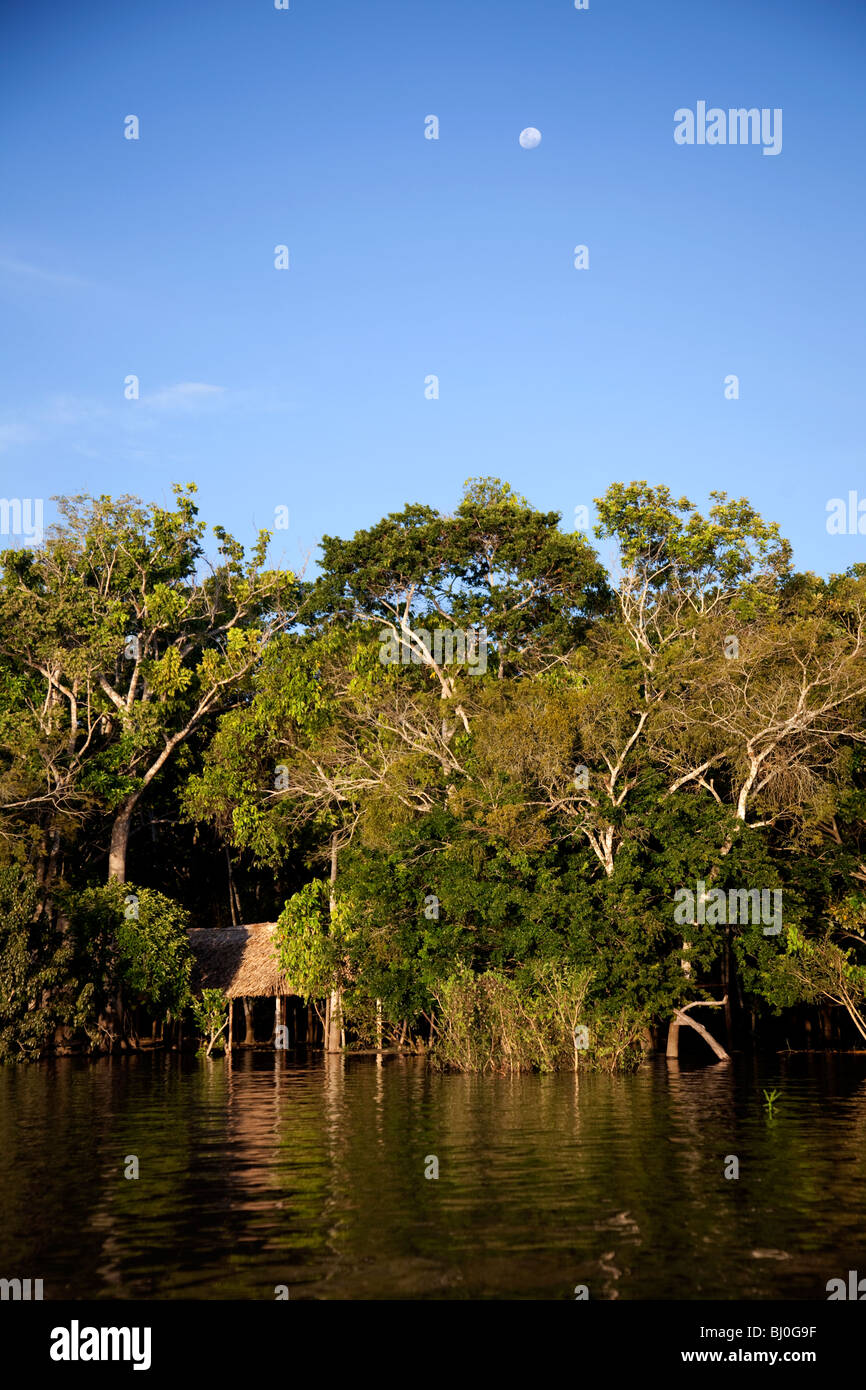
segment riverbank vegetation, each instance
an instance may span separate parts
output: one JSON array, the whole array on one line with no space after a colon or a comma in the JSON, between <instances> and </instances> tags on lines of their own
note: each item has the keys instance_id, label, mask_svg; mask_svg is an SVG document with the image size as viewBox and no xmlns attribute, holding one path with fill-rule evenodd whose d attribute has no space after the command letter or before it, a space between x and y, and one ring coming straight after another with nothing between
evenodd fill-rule
<instances>
[{"instance_id":1,"label":"riverbank vegetation","mask_svg":"<svg viewBox=\"0 0 866 1390\"><path fill-rule=\"evenodd\" d=\"M281 968L322 1019L324 1046L422 1047L442 1066L476 1070L629 1065L645 1051L670 1045L700 1011L721 1052L749 1046L866 1046L866 869L863 744L866 691L866 564L827 579L796 571L788 542L745 501L714 492L706 511L647 483L615 484L597 502L596 546L495 479L473 479L451 513L414 502L346 540L325 536L316 574L302 577L268 564L266 532L250 554L222 527L209 563L192 487L178 488L169 509L126 498L68 498L43 542L0 556L0 1057L36 1057L53 1048L132 1046L187 1019L209 1047L219 1046L219 1000L195 998L187 927L276 920Z\"/></svg>"}]
</instances>

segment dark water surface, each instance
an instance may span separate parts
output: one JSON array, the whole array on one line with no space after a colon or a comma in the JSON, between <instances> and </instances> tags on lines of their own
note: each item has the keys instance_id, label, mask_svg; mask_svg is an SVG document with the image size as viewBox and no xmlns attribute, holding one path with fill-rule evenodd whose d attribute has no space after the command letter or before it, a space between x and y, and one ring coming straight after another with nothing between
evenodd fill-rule
<instances>
[{"instance_id":1,"label":"dark water surface","mask_svg":"<svg viewBox=\"0 0 866 1390\"><path fill-rule=\"evenodd\" d=\"M657 1060L630 1076L472 1077L434 1074L415 1059L338 1058L301 1064L269 1052L206 1060L159 1055L86 1061L71 1059L0 1069L0 1277L44 1278L45 1298L273 1298L275 1285L288 1284L291 1298L573 1298L575 1284L587 1284L591 1298L826 1298L826 1280L866 1269L866 1057L797 1056L686 1071ZM782 1091L772 1119L763 1107L762 1086ZM139 1180L124 1179L124 1162L133 1153L141 1164ZM726 1155L739 1157L740 1179L724 1178ZM428 1156L439 1158L439 1180L424 1178Z\"/></svg>"}]
</instances>

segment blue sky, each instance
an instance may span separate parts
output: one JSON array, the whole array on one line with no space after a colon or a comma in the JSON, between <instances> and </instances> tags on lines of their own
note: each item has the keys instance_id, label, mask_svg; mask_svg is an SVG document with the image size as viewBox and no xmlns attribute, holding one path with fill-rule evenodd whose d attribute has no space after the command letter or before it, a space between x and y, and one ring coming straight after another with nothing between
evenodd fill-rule
<instances>
[{"instance_id":1,"label":"blue sky","mask_svg":"<svg viewBox=\"0 0 866 1390\"><path fill-rule=\"evenodd\" d=\"M196 481L203 515L247 540L287 505L291 529L277 533L271 554L297 567L324 533L347 535L411 500L452 507L468 475L495 474L565 521L614 481L647 478L703 503L711 487L746 495L794 541L797 565L829 573L865 558L863 537L826 534L827 499L866 489L863 440L864 324L863 271L866 7L846 0L591 1L587 12L564 0L295 0L282 12L269 0L155 0L139 5L13 2L4 9L0 91L0 315L0 493L8 498L105 491L167 500L172 481ZM783 150L774 158L751 146L678 146L673 139L675 109L708 105L783 109ZM528 125L543 133L538 149L522 150L517 136ZM274 269L275 245L289 245L290 270ZM140 140L124 139L124 117L139 116ZM575 245L589 246L589 270L573 268ZM128 374L140 378L140 400L123 399ZM426 116L439 117L439 140L424 139ZM439 376L439 400L425 399L425 377ZM739 400L724 397L727 375L739 376Z\"/></svg>"}]
</instances>

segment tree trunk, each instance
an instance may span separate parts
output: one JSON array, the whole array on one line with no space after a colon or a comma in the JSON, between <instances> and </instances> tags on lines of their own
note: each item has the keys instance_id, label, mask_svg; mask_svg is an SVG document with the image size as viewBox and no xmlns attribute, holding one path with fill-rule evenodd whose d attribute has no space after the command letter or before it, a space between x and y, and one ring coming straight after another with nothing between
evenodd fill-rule
<instances>
[{"instance_id":1,"label":"tree trunk","mask_svg":"<svg viewBox=\"0 0 866 1390\"><path fill-rule=\"evenodd\" d=\"M49 825L44 832L43 847L36 866L36 881L39 888L50 889L58 875L58 861L61 845L61 839L59 831ZM36 912L40 910L39 904Z\"/></svg>"},{"instance_id":2,"label":"tree trunk","mask_svg":"<svg viewBox=\"0 0 866 1390\"><path fill-rule=\"evenodd\" d=\"M343 1027L342 1010L342 991L336 988L331 991L326 1019L326 1027L325 1048L327 1052L339 1052L341 1048L341 1039ZM331 839L330 889L329 910L332 915L335 911L336 907L335 887L337 876L337 836L335 831Z\"/></svg>"},{"instance_id":3,"label":"tree trunk","mask_svg":"<svg viewBox=\"0 0 866 1390\"><path fill-rule=\"evenodd\" d=\"M329 996L327 1017L328 1027L326 1050L333 1053L341 1051L341 1035L343 1027L342 1018L342 995L340 990L333 990Z\"/></svg>"},{"instance_id":4,"label":"tree trunk","mask_svg":"<svg viewBox=\"0 0 866 1390\"><path fill-rule=\"evenodd\" d=\"M136 792L125 800L117 814L112 826L109 853L108 882L116 881L122 884L126 882L126 860L132 815L140 794ZM110 1051L118 1039L122 1042L124 1006L122 993L118 992L114 998L109 1000L105 1010L99 1020L100 1027L108 1031Z\"/></svg>"},{"instance_id":5,"label":"tree trunk","mask_svg":"<svg viewBox=\"0 0 866 1390\"><path fill-rule=\"evenodd\" d=\"M239 924L236 906L236 895L234 887L230 854L227 845L225 851L228 873L228 891L231 921L233 927Z\"/></svg>"},{"instance_id":6,"label":"tree trunk","mask_svg":"<svg viewBox=\"0 0 866 1390\"><path fill-rule=\"evenodd\" d=\"M684 1015L681 1021L696 1030L699 1034L707 1043L718 1058L724 1061L731 1061L730 1057L726 1050L722 1047L703 1025Z\"/></svg>"},{"instance_id":7,"label":"tree trunk","mask_svg":"<svg viewBox=\"0 0 866 1390\"><path fill-rule=\"evenodd\" d=\"M667 1058L678 1060L680 1022L675 1014L669 1026L666 1051ZM688 978L691 974L691 965L688 959L681 957L680 966L683 974ZM691 942L683 940L683 952L691 950Z\"/></svg>"},{"instance_id":8,"label":"tree trunk","mask_svg":"<svg viewBox=\"0 0 866 1390\"><path fill-rule=\"evenodd\" d=\"M731 966L732 962L730 942L730 929L728 925L725 929L722 957L722 982L727 1002L725 1006L725 1016L726 1042L729 1049L733 1046L733 1024L731 1002Z\"/></svg>"},{"instance_id":9,"label":"tree trunk","mask_svg":"<svg viewBox=\"0 0 866 1390\"><path fill-rule=\"evenodd\" d=\"M288 1000L283 996L277 995L275 998L275 1044L276 1042L277 1030L281 1028L285 1029L284 1048L280 1050L288 1050L290 1043L289 1014Z\"/></svg>"},{"instance_id":10,"label":"tree trunk","mask_svg":"<svg viewBox=\"0 0 866 1390\"><path fill-rule=\"evenodd\" d=\"M112 826L109 853L109 863L108 880L126 883L126 867L128 844L132 816L140 794L137 792L126 799L119 809Z\"/></svg>"},{"instance_id":11,"label":"tree trunk","mask_svg":"<svg viewBox=\"0 0 866 1390\"><path fill-rule=\"evenodd\" d=\"M695 1007L725 1007L727 997L721 1001L695 1001L675 1011L669 1029L666 1055L670 1059L678 1060L679 1030L681 1025L688 1025L700 1034L720 1060L731 1061L730 1056L726 1051L707 1030L688 1015L688 1010Z\"/></svg>"}]
</instances>

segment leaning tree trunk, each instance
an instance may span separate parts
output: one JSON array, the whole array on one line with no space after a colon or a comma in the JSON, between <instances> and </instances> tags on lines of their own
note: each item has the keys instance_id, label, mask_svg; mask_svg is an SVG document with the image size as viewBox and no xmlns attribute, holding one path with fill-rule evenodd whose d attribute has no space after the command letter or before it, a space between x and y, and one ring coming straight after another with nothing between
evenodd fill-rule
<instances>
[{"instance_id":1,"label":"leaning tree trunk","mask_svg":"<svg viewBox=\"0 0 866 1390\"><path fill-rule=\"evenodd\" d=\"M688 1010L697 1007L726 1007L727 996L721 1001L695 1001L675 1011L669 1027L666 1055L670 1059L678 1060L679 1030L682 1025L690 1026L704 1039L719 1059L725 1061L732 1060L727 1052L707 1030L688 1015Z\"/></svg>"},{"instance_id":2,"label":"leaning tree trunk","mask_svg":"<svg viewBox=\"0 0 866 1390\"><path fill-rule=\"evenodd\" d=\"M666 1050L666 1056L670 1059L678 1059L679 1051L679 1039L680 1017L676 1012L669 1025ZM685 956L679 961L682 972L687 979L691 977L691 963ZM682 948L685 953L691 949L691 942L684 939Z\"/></svg>"}]
</instances>

